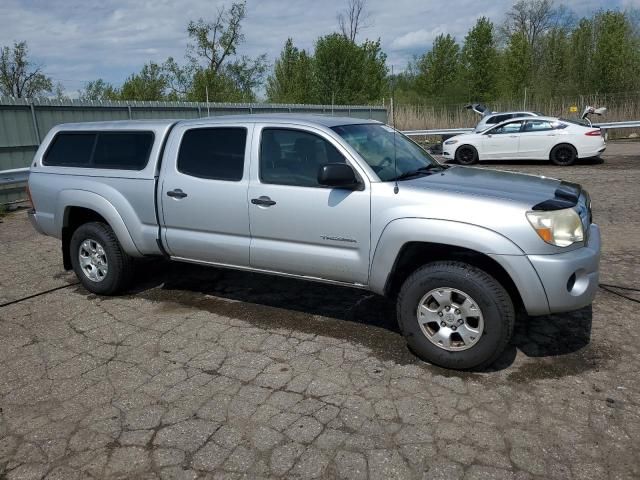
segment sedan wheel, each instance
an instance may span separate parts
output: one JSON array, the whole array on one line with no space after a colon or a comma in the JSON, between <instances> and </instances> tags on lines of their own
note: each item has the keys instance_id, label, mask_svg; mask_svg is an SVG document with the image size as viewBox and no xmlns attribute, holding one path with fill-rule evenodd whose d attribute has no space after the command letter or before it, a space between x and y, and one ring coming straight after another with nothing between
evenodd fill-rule
<instances>
[{"instance_id":1,"label":"sedan wheel","mask_svg":"<svg viewBox=\"0 0 640 480\"><path fill-rule=\"evenodd\" d=\"M466 165L472 165L478 161L478 154L475 148L468 146L460 146L456 152L455 156L456 160L459 164Z\"/></svg>"},{"instance_id":2,"label":"sedan wheel","mask_svg":"<svg viewBox=\"0 0 640 480\"><path fill-rule=\"evenodd\" d=\"M555 164L561 166L569 166L575 163L577 155L575 150L573 146L566 144L562 144L555 147L552 151L550 157L551 161Z\"/></svg>"}]
</instances>

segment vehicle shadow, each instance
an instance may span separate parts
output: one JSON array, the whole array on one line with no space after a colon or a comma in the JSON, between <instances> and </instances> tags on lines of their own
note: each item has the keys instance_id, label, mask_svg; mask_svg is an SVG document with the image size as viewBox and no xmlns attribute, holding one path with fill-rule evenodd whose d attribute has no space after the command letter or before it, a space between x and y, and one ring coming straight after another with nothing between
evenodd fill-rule
<instances>
[{"instance_id":1,"label":"vehicle shadow","mask_svg":"<svg viewBox=\"0 0 640 480\"><path fill-rule=\"evenodd\" d=\"M404 364L421 362L409 350L396 322L395 305L391 300L367 291L276 276L164 261L149 261L137 271L132 294L163 304L163 308L181 307L202 309L213 313L249 322L258 327L275 327L303 333L316 334L359 343L373 350L377 356ZM592 315L591 306L575 312L539 317L518 316L512 341L498 361L485 371L492 372L508 369L513 363L518 350L528 357L559 357L579 351L590 343ZM360 328L352 328L348 323L359 324Z\"/></svg>"},{"instance_id":2,"label":"vehicle shadow","mask_svg":"<svg viewBox=\"0 0 640 480\"><path fill-rule=\"evenodd\" d=\"M472 166L490 166L492 167L504 165L515 166L541 166L546 165L550 167L559 167L547 160L524 160L514 159L512 160L483 160ZM571 167L580 166L591 166L604 164L605 160L601 157L589 157L591 158L577 159ZM455 160L448 160L440 159L441 163L445 163L449 165L459 165Z\"/></svg>"}]
</instances>

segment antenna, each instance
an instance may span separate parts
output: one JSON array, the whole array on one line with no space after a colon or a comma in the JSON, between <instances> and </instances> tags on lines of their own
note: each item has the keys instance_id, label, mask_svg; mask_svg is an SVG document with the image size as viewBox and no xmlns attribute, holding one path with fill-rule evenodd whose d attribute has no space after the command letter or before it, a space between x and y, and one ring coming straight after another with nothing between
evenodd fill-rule
<instances>
[{"instance_id":1,"label":"antenna","mask_svg":"<svg viewBox=\"0 0 640 480\"><path fill-rule=\"evenodd\" d=\"M394 157L394 177L395 181L394 190L394 194L398 194L399 188L397 177L398 177L397 164L396 136L395 108L394 100L395 98L395 85L394 66L391 64L392 86L390 103L392 118L393 137Z\"/></svg>"}]
</instances>

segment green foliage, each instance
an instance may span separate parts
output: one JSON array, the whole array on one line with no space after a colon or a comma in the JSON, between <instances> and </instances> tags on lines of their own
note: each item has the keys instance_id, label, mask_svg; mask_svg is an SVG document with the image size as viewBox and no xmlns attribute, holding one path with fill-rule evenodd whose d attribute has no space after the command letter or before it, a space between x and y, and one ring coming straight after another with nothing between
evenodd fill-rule
<instances>
[{"instance_id":1,"label":"green foliage","mask_svg":"<svg viewBox=\"0 0 640 480\"><path fill-rule=\"evenodd\" d=\"M596 36L591 65L591 73L594 83L595 91L603 93L631 91L639 87L640 61L640 38L634 34L634 29L628 17L623 12L607 11L598 13L593 19L594 31Z\"/></svg>"},{"instance_id":2,"label":"green foliage","mask_svg":"<svg viewBox=\"0 0 640 480\"><path fill-rule=\"evenodd\" d=\"M318 103L330 104L367 103L380 98L387 73L386 63L386 56L381 50L379 42L372 42L368 41L360 46L340 34L332 34L317 39L314 57L314 70Z\"/></svg>"},{"instance_id":3,"label":"green foliage","mask_svg":"<svg viewBox=\"0 0 640 480\"><path fill-rule=\"evenodd\" d=\"M52 80L41 72L41 67L32 63L28 58L29 50L26 41L14 42L13 47L5 46L0 50L0 95L5 96L11 96L17 98L35 98L45 96L45 94L51 92L53 88Z\"/></svg>"},{"instance_id":4,"label":"green foliage","mask_svg":"<svg viewBox=\"0 0 640 480\"><path fill-rule=\"evenodd\" d=\"M416 81L418 90L429 98L439 98L446 100L453 98L458 94L460 89L461 57L460 47L456 42L453 36L440 34L435 38L432 49L420 58L418 59L417 64L418 73Z\"/></svg>"},{"instance_id":5,"label":"green foliage","mask_svg":"<svg viewBox=\"0 0 640 480\"><path fill-rule=\"evenodd\" d=\"M382 52L379 41L366 41L359 45L343 35L337 33L318 38L313 57L295 47L292 40L288 39L279 58L276 62L273 74L267 79L267 95L271 102L342 104L367 103L381 100L387 87L387 78L386 55Z\"/></svg>"},{"instance_id":6,"label":"green foliage","mask_svg":"<svg viewBox=\"0 0 640 480\"><path fill-rule=\"evenodd\" d=\"M83 89L79 91L79 99L85 101L94 101L117 100L119 99L119 93L115 87L102 79L98 79L93 81L88 82Z\"/></svg>"},{"instance_id":7,"label":"green foliage","mask_svg":"<svg viewBox=\"0 0 640 480\"><path fill-rule=\"evenodd\" d=\"M533 51L526 34L518 31L509 38L507 46L503 54L502 63L502 73L501 77L502 81L503 93L512 96L517 96L522 94L524 88L531 88L533 69Z\"/></svg>"},{"instance_id":8,"label":"green foliage","mask_svg":"<svg viewBox=\"0 0 640 480\"><path fill-rule=\"evenodd\" d=\"M290 37L286 42L280 56L276 61L274 66L272 75L268 76L266 89L267 95L270 101L278 103L313 103L314 99L314 88L313 67L312 58L307 54L305 50L300 50L293 45L293 41Z\"/></svg>"},{"instance_id":9,"label":"green foliage","mask_svg":"<svg viewBox=\"0 0 640 480\"><path fill-rule=\"evenodd\" d=\"M119 99L126 100L161 101L166 99L166 92L168 84L166 75L161 66L153 62L144 65L139 74L133 74L127 78L119 90L118 95Z\"/></svg>"},{"instance_id":10,"label":"green foliage","mask_svg":"<svg viewBox=\"0 0 640 480\"><path fill-rule=\"evenodd\" d=\"M498 61L498 53L493 23L487 17L481 17L467 34L462 52L462 76L466 89L479 101L486 101L494 98L497 91Z\"/></svg>"}]
</instances>

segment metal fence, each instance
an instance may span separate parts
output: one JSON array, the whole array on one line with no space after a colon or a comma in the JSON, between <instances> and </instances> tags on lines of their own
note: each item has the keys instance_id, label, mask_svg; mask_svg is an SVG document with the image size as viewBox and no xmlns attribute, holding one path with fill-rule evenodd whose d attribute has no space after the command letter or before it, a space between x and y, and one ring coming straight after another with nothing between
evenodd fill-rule
<instances>
[{"instance_id":1,"label":"metal fence","mask_svg":"<svg viewBox=\"0 0 640 480\"><path fill-rule=\"evenodd\" d=\"M11 170L27 168L42 139L53 126L61 123L137 119L157 119L168 118L183 119L235 114L282 113L310 113L373 119L387 122L387 109L381 106L347 106L284 104L249 104L174 102L97 102L16 99L8 98L0 98L0 205L24 198L24 182L19 182L26 174L19 170L11 172Z\"/></svg>"}]
</instances>

